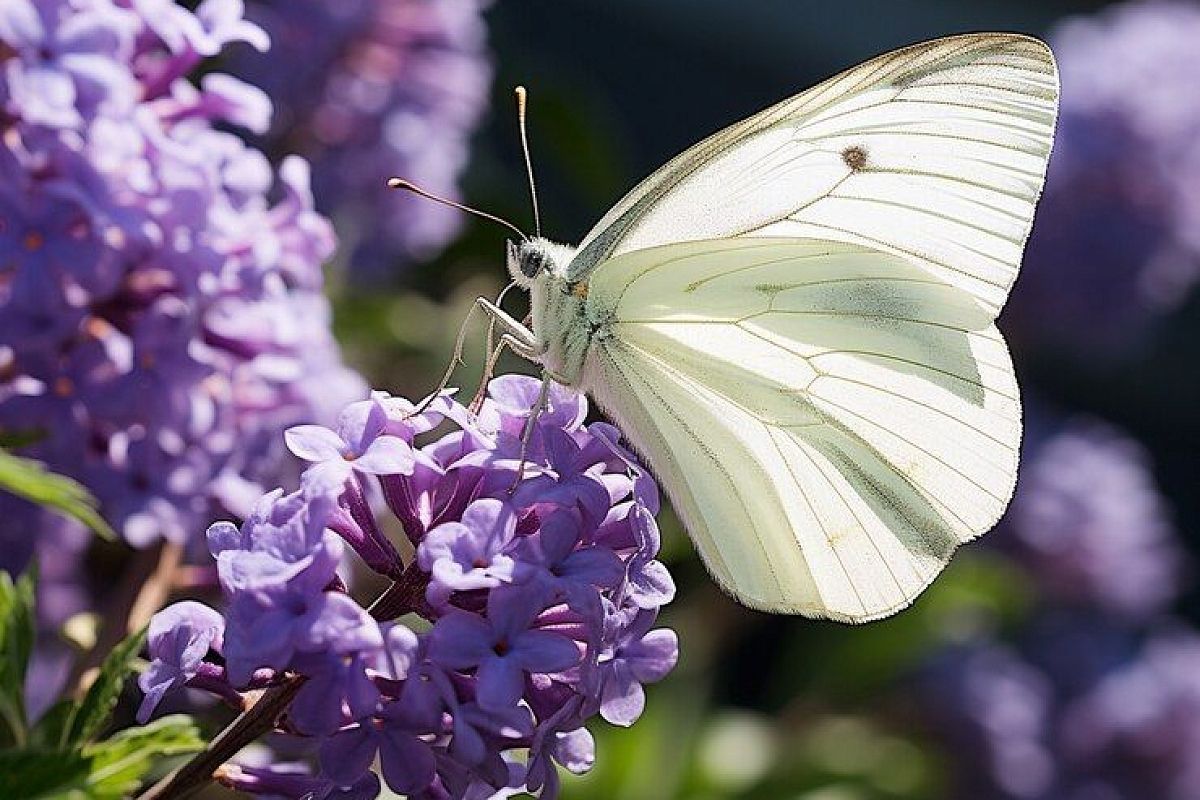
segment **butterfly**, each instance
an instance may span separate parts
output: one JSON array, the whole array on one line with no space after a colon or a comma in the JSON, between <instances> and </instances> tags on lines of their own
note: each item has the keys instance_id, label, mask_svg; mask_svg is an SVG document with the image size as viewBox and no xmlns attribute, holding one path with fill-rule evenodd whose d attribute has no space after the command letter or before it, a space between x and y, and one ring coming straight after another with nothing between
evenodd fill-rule
<instances>
[{"instance_id":1,"label":"butterfly","mask_svg":"<svg viewBox=\"0 0 1200 800\"><path fill-rule=\"evenodd\" d=\"M508 270L530 295L531 327L481 299L511 349L541 366L545 378L589 393L656 473L712 575L735 598L752 608L853 622L882 618L907 606L944 568L957 546L986 532L1001 516L1014 491L1021 434L1021 403L1010 356L994 323L1017 274L1049 158L1057 113L1058 79L1053 54L1043 42L1022 35L987 33L942 38L879 56L711 136L676 157L633 189L573 248L536 237L508 247Z\"/></svg>"}]
</instances>

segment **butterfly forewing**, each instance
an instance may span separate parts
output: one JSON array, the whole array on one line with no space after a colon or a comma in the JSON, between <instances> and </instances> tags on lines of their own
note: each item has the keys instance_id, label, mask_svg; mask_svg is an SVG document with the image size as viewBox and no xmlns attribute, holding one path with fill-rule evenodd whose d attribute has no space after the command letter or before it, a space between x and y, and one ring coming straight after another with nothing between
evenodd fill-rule
<instances>
[{"instance_id":1,"label":"butterfly forewing","mask_svg":"<svg viewBox=\"0 0 1200 800\"><path fill-rule=\"evenodd\" d=\"M707 139L676 158L638 186L609 212L584 240L569 270L573 281L587 276L606 259L633 250L684 241L733 237L777 237L818 238L862 244L905 257L973 295L994 314L1001 307L1014 280L1044 177L1057 110L1057 74L1050 50L1041 41L1012 34L972 34L920 44L873 59Z\"/></svg>"}]
</instances>

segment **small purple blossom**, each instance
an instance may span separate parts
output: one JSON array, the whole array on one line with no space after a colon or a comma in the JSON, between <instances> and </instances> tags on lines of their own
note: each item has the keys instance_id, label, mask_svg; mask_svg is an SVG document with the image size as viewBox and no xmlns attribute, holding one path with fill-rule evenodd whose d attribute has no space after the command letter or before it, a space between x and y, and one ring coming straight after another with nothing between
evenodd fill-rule
<instances>
[{"instance_id":1,"label":"small purple blossom","mask_svg":"<svg viewBox=\"0 0 1200 800\"><path fill-rule=\"evenodd\" d=\"M445 606L452 592L493 588L512 581L516 563L513 557L505 552L513 543L517 520L515 510L506 502L491 498L483 498L470 504L463 513L461 522L449 521L436 526L423 539L418 550L418 565L431 575L427 598L434 607Z\"/></svg>"},{"instance_id":2,"label":"small purple blossom","mask_svg":"<svg viewBox=\"0 0 1200 800\"><path fill-rule=\"evenodd\" d=\"M145 695L138 712L138 721L145 723L163 696L169 691L182 686L197 676L205 667L204 658L210 649L220 653L222 649L225 621L219 613L204 605L193 601L182 601L154 616L148 630L148 648L152 664L139 678L138 683Z\"/></svg>"},{"instance_id":3,"label":"small purple blossom","mask_svg":"<svg viewBox=\"0 0 1200 800\"><path fill-rule=\"evenodd\" d=\"M654 627L659 608L675 591L666 569L655 560L660 540L651 510L658 507L657 487L618 443L611 425L586 425L583 399L555 388L550 412L537 420L528 463L521 467L519 435L530 413L517 402L538 397L535 379L510 376L496 379L478 417L444 394L419 415L411 402L378 394L345 410L337 431L307 427L289 433L289 446L312 460L297 492L264 495L241 528L218 522L207 533L226 600L222 670L205 684L187 676L167 682L226 694L294 673L306 677L280 729L315 738L321 772L314 776L242 768L225 781L246 791L298 797L307 792L368 790L367 771L378 761L384 784L404 796L444 800L508 796L524 788L553 799L558 791L557 765L582 773L594 763L594 743L584 724L596 714L617 725L632 725L646 704L643 685L663 679L677 661L678 643L673 630ZM338 572L347 547L394 583L369 613L349 595ZM413 561L396 567L376 564L385 525L364 498L377 493L417 549ZM383 459L367 470L356 463L385 437L407 457ZM172 654L154 654L153 674L174 676ZM393 620L414 612L432 624L420 632ZM442 420L452 420L459 428L424 442ZM160 613L165 626L181 613Z\"/></svg>"}]
</instances>

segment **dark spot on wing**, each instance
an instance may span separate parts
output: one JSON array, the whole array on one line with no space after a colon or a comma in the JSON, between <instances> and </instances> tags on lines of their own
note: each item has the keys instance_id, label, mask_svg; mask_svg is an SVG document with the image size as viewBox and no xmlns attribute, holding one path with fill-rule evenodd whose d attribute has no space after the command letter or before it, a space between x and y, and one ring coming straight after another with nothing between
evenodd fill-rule
<instances>
[{"instance_id":1,"label":"dark spot on wing","mask_svg":"<svg viewBox=\"0 0 1200 800\"><path fill-rule=\"evenodd\" d=\"M868 156L867 151L861 146L854 145L846 148L842 151L841 156L844 163L854 172L862 171L867 166Z\"/></svg>"}]
</instances>

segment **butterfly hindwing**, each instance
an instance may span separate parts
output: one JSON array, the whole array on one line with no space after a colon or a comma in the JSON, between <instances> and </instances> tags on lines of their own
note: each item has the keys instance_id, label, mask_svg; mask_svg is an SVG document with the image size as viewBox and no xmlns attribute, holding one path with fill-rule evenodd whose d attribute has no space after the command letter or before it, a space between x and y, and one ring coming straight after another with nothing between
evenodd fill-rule
<instances>
[{"instance_id":1,"label":"butterfly hindwing","mask_svg":"<svg viewBox=\"0 0 1200 800\"><path fill-rule=\"evenodd\" d=\"M1020 432L1018 393L1006 350L986 311L972 297L900 257L845 243L782 239L726 239L691 242L633 251L614 258L592 277L591 301L607 320L606 335L593 344L582 384L617 422L657 472L710 569L727 589L752 607L857 621L883 616L909 603L942 568L957 545L987 530L1001 514L1013 489Z\"/></svg>"}]
</instances>

